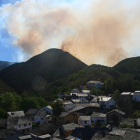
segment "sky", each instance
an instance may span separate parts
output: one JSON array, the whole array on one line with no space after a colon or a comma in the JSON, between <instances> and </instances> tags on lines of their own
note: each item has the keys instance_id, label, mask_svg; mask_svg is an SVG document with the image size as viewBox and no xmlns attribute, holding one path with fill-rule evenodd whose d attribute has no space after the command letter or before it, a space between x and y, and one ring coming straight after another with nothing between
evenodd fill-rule
<instances>
[{"instance_id":1,"label":"sky","mask_svg":"<svg viewBox=\"0 0 140 140\"><path fill-rule=\"evenodd\" d=\"M140 56L140 40L139 42L140 34L140 9L139 11L140 4L139 0L132 1L132 0L88 0L21 0L0 0L0 61L19 62L26 61L33 56L38 54L50 48L58 48L68 52L87 64L101 64L110 66L114 65L123 59L130 57Z\"/></svg>"}]
</instances>

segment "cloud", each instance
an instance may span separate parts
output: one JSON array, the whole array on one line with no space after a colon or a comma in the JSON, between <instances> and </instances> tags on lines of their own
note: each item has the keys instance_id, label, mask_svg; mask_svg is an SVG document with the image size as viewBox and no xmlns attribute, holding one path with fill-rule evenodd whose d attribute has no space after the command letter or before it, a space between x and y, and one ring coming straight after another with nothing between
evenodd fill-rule
<instances>
[{"instance_id":1,"label":"cloud","mask_svg":"<svg viewBox=\"0 0 140 140\"><path fill-rule=\"evenodd\" d=\"M100 0L96 0L80 1L78 0L69 2L65 0L58 3L58 1L44 0L22 0L21 2L17 2L13 4L9 4L4 6L0 8L0 15L4 15L3 16L1 23L9 32L10 36L14 38L13 44L18 47L21 48L26 55L21 59L27 59L35 55L44 51L49 48L60 48L71 53L87 64L98 63L106 64L111 66L115 64L119 61L134 54L131 52L134 48L138 47L138 40L134 36L139 39L139 32L135 29L140 27L140 24L138 19L140 14L139 6L139 2L136 2L133 6L129 3L123 2L121 0L115 1L108 0L106 1Z\"/></svg>"}]
</instances>

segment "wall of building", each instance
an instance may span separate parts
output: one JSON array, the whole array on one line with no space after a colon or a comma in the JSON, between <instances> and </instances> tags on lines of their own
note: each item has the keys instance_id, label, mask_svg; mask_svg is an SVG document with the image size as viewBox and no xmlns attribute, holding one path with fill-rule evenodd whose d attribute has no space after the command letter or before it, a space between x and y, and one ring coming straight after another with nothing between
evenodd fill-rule
<instances>
[{"instance_id":1,"label":"wall of building","mask_svg":"<svg viewBox=\"0 0 140 140\"><path fill-rule=\"evenodd\" d=\"M104 117L103 117L99 118L101 117L97 118L92 117L91 120L94 124L95 123L99 121L102 121L99 123L106 124L107 124L107 119Z\"/></svg>"}]
</instances>

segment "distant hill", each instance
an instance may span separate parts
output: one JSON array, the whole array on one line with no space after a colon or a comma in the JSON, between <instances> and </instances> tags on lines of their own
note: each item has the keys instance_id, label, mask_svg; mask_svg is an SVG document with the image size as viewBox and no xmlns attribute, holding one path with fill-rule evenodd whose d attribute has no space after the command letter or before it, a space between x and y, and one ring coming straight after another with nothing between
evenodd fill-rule
<instances>
[{"instance_id":1,"label":"distant hill","mask_svg":"<svg viewBox=\"0 0 140 140\"><path fill-rule=\"evenodd\" d=\"M0 81L0 94L7 92L14 92L14 90L8 86L1 80Z\"/></svg>"},{"instance_id":2,"label":"distant hill","mask_svg":"<svg viewBox=\"0 0 140 140\"><path fill-rule=\"evenodd\" d=\"M93 64L94 65L91 65L87 67L66 77L64 79L58 80L48 85L47 89L49 89L49 90L56 86L57 87L66 87L70 89L73 88L79 88L81 84L83 86L87 84L85 83L91 80L96 80L100 81L104 83L106 79L107 80L109 78L117 80L121 75L122 77L122 74L112 68L105 66Z\"/></svg>"},{"instance_id":3,"label":"distant hill","mask_svg":"<svg viewBox=\"0 0 140 140\"><path fill-rule=\"evenodd\" d=\"M0 71L5 68L15 63L12 62L0 61Z\"/></svg>"},{"instance_id":4,"label":"distant hill","mask_svg":"<svg viewBox=\"0 0 140 140\"><path fill-rule=\"evenodd\" d=\"M26 62L22 63L17 63L10 66L0 71L0 78L7 84L15 89L19 91L24 91L22 90L28 89L43 90L47 85L47 84L56 80L64 78L64 77L80 70L88 66L67 52L63 52L62 50L58 49L50 49L40 54L33 57Z\"/></svg>"},{"instance_id":5,"label":"distant hill","mask_svg":"<svg viewBox=\"0 0 140 140\"><path fill-rule=\"evenodd\" d=\"M134 57L132 58L128 58L124 60L121 61L113 67L115 69L123 73L138 74L140 74L140 57Z\"/></svg>"}]
</instances>

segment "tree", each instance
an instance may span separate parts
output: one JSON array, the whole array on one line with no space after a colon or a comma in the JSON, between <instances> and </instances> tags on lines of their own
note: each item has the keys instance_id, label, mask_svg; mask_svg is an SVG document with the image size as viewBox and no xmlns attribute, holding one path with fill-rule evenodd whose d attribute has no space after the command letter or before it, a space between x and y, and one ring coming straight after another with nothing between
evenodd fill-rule
<instances>
[{"instance_id":1,"label":"tree","mask_svg":"<svg viewBox=\"0 0 140 140\"><path fill-rule=\"evenodd\" d=\"M108 78L105 83L105 87L106 95L111 94L112 94L113 90L113 86L112 81L110 78Z\"/></svg>"},{"instance_id":2,"label":"tree","mask_svg":"<svg viewBox=\"0 0 140 140\"><path fill-rule=\"evenodd\" d=\"M58 100L59 101L53 102L52 106L53 110L54 113L57 114L62 113L60 112L64 111L64 108L62 102Z\"/></svg>"},{"instance_id":3,"label":"tree","mask_svg":"<svg viewBox=\"0 0 140 140\"><path fill-rule=\"evenodd\" d=\"M4 109L0 108L0 120L1 118L4 119L6 118L6 113Z\"/></svg>"},{"instance_id":4,"label":"tree","mask_svg":"<svg viewBox=\"0 0 140 140\"><path fill-rule=\"evenodd\" d=\"M0 107L6 111L6 112L9 111L15 111L20 109L21 103L22 100L20 96L15 93L8 93L10 92L2 94L0 96Z\"/></svg>"}]
</instances>

